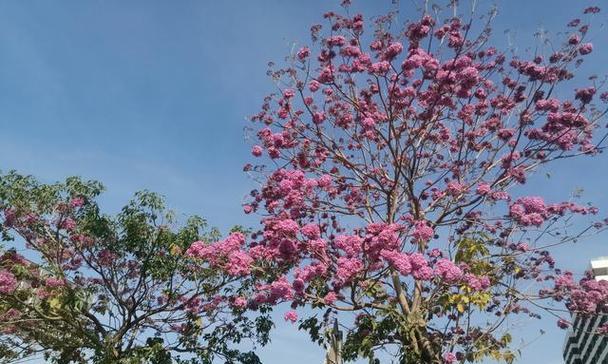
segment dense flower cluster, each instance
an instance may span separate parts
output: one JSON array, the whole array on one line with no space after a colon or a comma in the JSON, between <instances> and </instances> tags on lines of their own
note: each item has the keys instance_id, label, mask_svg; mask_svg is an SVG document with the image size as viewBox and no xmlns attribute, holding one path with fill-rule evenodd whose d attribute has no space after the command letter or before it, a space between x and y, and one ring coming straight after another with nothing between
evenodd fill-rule
<instances>
[{"instance_id":1,"label":"dense flower cluster","mask_svg":"<svg viewBox=\"0 0 608 364\"><path fill-rule=\"evenodd\" d=\"M4 294L8 294L13 292L17 286L18 282L13 274L5 270L1 270L0 273L0 293Z\"/></svg>"},{"instance_id":2,"label":"dense flower cluster","mask_svg":"<svg viewBox=\"0 0 608 364\"><path fill-rule=\"evenodd\" d=\"M597 209L593 207L584 207L571 203L563 203L547 205L541 197L535 196L530 197L525 197L517 199L514 203L510 205L510 216L517 222L523 226L540 226L548 219L552 216L561 216L568 212L575 213L586 214L590 213L593 214L597 213Z\"/></svg>"},{"instance_id":3,"label":"dense flower cluster","mask_svg":"<svg viewBox=\"0 0 608 364\"><path fill-rule=\"evenodd\" d=\"M572 312L585 315L587 314L608 313L608 281L602 280L595 280L589 271L581 281L576 282L571 272L567 272L555 278L553 290L542 291L544 295L550 295L559 300L565 300L567 308Z\"/></svg>"},{"instance_id":4,"label":"dense flower cluster","mask_svg":"<svg viewBox=\"0 0 608 364\"><path fill-rule=\"evenodd\" d=\"M443 258L438 260L435 266L435 271L437 275L448 283L452 283L458 281L462 276L462 270L452 262L447 259Z\"/></svg>"},{"instance_id":5,"label":"dense flower cluster","mask_svg":"<svg viewBox=\"0 0 608 364\"><path fill-rule=\"evenodd\" d=\"M209 263L212 267L220 267L231 275L236 276L248 274L253 260L247 253L241 250L245 242L245 236L241 233L233 233L223 240L214 244L210 244L200 241L195 242L190 246L186 252L187 255L204 260Z\"/></svg>"},{"instance_id":6,"label":"dense flower cluster","mask_svg":"<svg viewBox=\"0 0 608 364\"><path fill-rule=\"evenodd\" d=\"M297 313L294 311L292 310L285 313L284 318L285 320L294 323L297 321L298 317Z\"/></svg>"}]
</instances>

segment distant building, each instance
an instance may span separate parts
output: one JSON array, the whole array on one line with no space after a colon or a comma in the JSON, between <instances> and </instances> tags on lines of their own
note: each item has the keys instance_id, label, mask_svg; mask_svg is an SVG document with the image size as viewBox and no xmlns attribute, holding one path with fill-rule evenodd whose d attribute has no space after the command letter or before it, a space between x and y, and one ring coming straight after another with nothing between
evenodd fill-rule
<instances>
[{"instance_id":1,"label":"distant building","mask_svg":"<svg viewBox=\"0 0 608 364\"><path fill-rule=\"evenodd\" d=\"M572 317L573 324L564 344L563 357L566 364L608 364L608 336L596 334L596 330L601 326L608 323L608 315L583 316L575 314ZM601 257L591 261L591 270L596 280L608 280L608 257Z\"/></svg>"},{"instance_id":2,"label":"distant building","mask_svg":"<svg viewBox=\"0 0 608 364\"><path fill-rule=\"evenodd\" d=\"M591 261L590 266L591 264L591 269L596 280L608 280L608 257L600 257Z\"/></svg>"}]
</instances>

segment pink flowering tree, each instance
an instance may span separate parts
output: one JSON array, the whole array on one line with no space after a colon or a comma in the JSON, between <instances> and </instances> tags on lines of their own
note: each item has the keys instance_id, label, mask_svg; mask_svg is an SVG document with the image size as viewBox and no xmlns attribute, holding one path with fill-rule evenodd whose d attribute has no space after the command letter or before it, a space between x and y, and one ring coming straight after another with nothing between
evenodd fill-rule
<instances>
[{"instance_id":1,"label":"pink flowering tree","mask_svg":"<svg viewBox=\"0 0 608 364\"><path fill-rule=\"evenodd\" d=\"M0 228L6 245L0 255L0 362L43 354L47 362L68 363L211 363L214 358L233 363L259 363L254 352L239 352L236 345L244 340L265 344L271 323L263 313L252 319L244 314L243 298L250 290L243 271L225 272L183 254L193 241L206 241L205 245L212 245L218 235L217 231L208 229L204 220L193 216L183 224L178 224L172 212L166 209L161 198L153 193L141 192L115 216L103 215L96 200L103 188L99 183L70 178L63 183L41 184L31 178L11 173L0 176Z\"/></svg>"},{"instance_id":2,"label":"pink flowering tree","mask_svg":"<svg viewBox=\"0 0 608 364\"><path fill-rule=\"evenodd\" d=\"M392 13L369 24L362 14L352 15L345 0L346 15L326 13L323 25L312 26L312 43L291 55L285 67L269 71L279 90L265 99L261 111L252 118L257 141L251 152L261 162L244 166L261 184L246 201L245 212L261 215L261 228L245 243L243 234L231 235L217 252L202 248L199 256L230 256L227 271L244 272L256 267L255 276L263 279L248 306L289 302L292 308L284 318L296 322L298 307L313 307L326 313L303 318L300 327L309 330L314 339L321 339L320 330L339 312L351 312L341 321L349 324L343 354L346 359L360 357L375 358L379 348L398 356L402 363L428 363L476 361L488 356L509 362L516 356L510 348L511 336L503 326L509 315L537 316L560 306L546 303L565 299L569 309L593 311L607 290L593 296L583 286L575 298L570 288L579 285L559 271L549 249L554 246L573 242L605 226L583 216L596 214L596 208L572 200L545 201L540 192L524 187L529 176L540 170L548 171L557 160L578 157L591 157L601 152L605 133L601 128L608 97L597 78L576 78L581 87L572 86L577 68L594 49L587 40L589 21L599 8L589 8L566 26L566 35L531 54L518 54L493 46L490 23L494 13L479 17L464 5L435 6L403 24ZM584 299L594 306L578 304Z\"/></svg>"}]
</instances>

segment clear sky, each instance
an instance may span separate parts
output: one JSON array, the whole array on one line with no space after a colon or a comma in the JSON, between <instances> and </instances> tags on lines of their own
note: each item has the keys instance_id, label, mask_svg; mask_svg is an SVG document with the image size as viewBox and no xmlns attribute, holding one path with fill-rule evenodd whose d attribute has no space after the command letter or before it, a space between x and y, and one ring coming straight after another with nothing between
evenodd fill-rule
<instances>
[{"instance_id":1,"label":"clear sky","mask_svg":"<svg viewBox=\"0 0 608 364\"><path fill-rule=\"evenodd\" d=\"M316 0L232 0L228 1L88 0L1 0L0 5L0 170L16 169L50 182L72 174L102 180L109 189L103 201L109 211L115 211L137 190L145 188L165 194L170 206L180 212L200 214L223 230L234 224L255 226L255 219L242 214L241 202L253 185L241 170L243 164L250 160L250 145L245 140L243 128L248 125L246 118L257 111L263 96L274 89L265 74L267 61L281 61L295 43L307 42L309 25L320 21L321 12L337 8L338 1ZM512 29L511 36L522 49L531 42L533 32L542 28L556 33L589 2L566 0L498 0L499 13L495 26L498 42L507 42L506 28ZM556 201L579 186L585 187L585 198L608 212L608 199L605 194L607 157L601 156L595 159L560 163L548 180L542 173L526 187ZM524 338L521 363L560 363L564 332L558 329L551 318L538 323L517 321L511 323L518 337ZM260 353L266 363L310 364L322 362L322 351L308 342L307 335L280 321L271 345ZM561 265L578 272L584 271L590 258L608 254L607 236L603 235L557 250ZM594 35L595 52L583 70L605 74L608 58L606 30ZM376 15L393 6L391 0L358 0L354 7L370 15ZM407 16L419 0L401 0L402 15ZM599 18L606 20L608 7ZM539 337L541 327L547 333Z\"/></svg>"}]
</instances>

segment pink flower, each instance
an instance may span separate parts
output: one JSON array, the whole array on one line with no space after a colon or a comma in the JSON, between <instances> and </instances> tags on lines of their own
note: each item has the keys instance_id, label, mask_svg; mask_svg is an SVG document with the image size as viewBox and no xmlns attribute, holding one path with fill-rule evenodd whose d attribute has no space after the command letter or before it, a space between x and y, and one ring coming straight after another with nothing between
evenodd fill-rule
<instances>
[{"instance_id":1,"label":"pink flower","mask_svg":"<svg viewBox=\"0 0 608 364\"><path fill-rule=\"evenodd\" d=\"M325 113L321 112L315 112L313 115L313 122L316 124L320 124L324 122L326 118Z\"/></svg>"},{"instance_id":2,"label":"pink flower","mask_svg":"<svg viewBox=\"0 0 608 364\"><path fill-rule=\"evenodd\" d=\"M412 276L418 280L425 281L429 281L433 278L434 274L433 270L431 267L427 266L423 266L423 267L413 271Z\"/></svg>"},{"instance_id":3,"label":"pink flower","mask_svg":"<svg viewBox=\"0 0 608 364\"><path fill-rule=\"evenodd\" d=\"M568 43L571 45L575 45L579 43L580 41L580 37L578 35L574 34L568 38Z\"/></svg>"},{"instance_id":4,"label":"pink flower","mask_svg":"<svg viewBox=\"0 0 608 364\"><path fill-rule=\"evenodd\" d=\"M464 275L464 280L468 286L472 288L473 290L478 291L484 290L488 288L490 284L490 279L486 276L478 277L471 273L468 273Z\"/></svg>"},{"instance_id":5,"label":"pink flower","mask_svg":"<svg viewBox=\"0 0 608 364\"><path fill-rule=\"evenodd\" d=\"M448 364L455 363L457 359L457 357L454 353L450 352L446 353L443 356L444 363Z\"/></svg>"},{"instance_id":6,"label":"pink flower","mask_svg":"<svg viewBox=\"0 0 608 364\"><path fill-rule=\"evenodd\" d=\"M76 208L83 206L85 201L84 200L82 197L75 197L77 198L73 198L70 202L71 207Z\"/></svg>"},{"instance_id":7,"label":"pink flower","mask_svg":"<svg viewBox=\"0 0 608 364\"><path fill-rule=\"evenodd\" d=\"M597 90L593 87L589 87L587 88L577 89L576 92L575 98L579 100L583 103L585 104L590 103L596 91Z\"/></svg>"},{"instance_id":8,"label":"pink flower","mask_svg":"<svg viewBox=\"0 0 608 364\"><path fill-rule=\"evenodd\" d=\"M0 293L3 294L10 294L16 289L17 285L17 281L14 275L11 273L5 270L1 270L0 273Z\"/></svg>"},{"instance_id":9,"label":"pink flower","mask_svg":"<svg viewBox=\"0 0 608 364\"><path fill-rule=\"evenodd\" d=\"M362 126L366 129L373 129L376 124L375 120L373 118L369 117L365 118L361 121Z\"/></svg>"},{"instance_id":10,"label":"pink flower","mask_svg":"<svg viewBox=\"0 0 608 364\"><path fill-rule=\"evenodd\" d=\"M255 146L253 146L251 151L252 155L256 157L260 157L262 155L263 149L261 146L257 145Z\"/></svg>"},{"instance_id":11,"label":"pink flower","mask_svg":"<svg viewBox=\"0 0 608 364\"><path fill-rule=\"evenodd\" d=\"M595 14L600 12L600 8L596 6L591 6L593 7L589 7L584 10L584 14L590 14L588 13Z\"/></svg>"},{"instance_id":12,"label":"pink flower","mask_svg":"<svg viewBox=\"0 0 608 364\"><path fill-rule=\"evenodd\" d=\"M295 292L300 293L301 293L304 291L305 287L304 281L300 279L295 279L293 282L292 286Z\"/></svg>"},{"instance_id":13,"label":"pink flower","mask_svg":"<svg viewBox=\"0 0 608 364\"><path fill-rule=\"evenodd\" d=\"M251 264L253 263L253 259L245 252L241 251L234 251L229 255L228 260L225 267L227 273L233 276L240 276L248 274L250 272Z\"/></svg>"},{"instance_id":14,"label":"pink flower","mask_svg":"<svg viewBox=\"0 0 608 364\"><path fill-rule=\"evenodd\" d=\"M586 55L592 52L593 48L593 44L591 43L583 43L579 48L579 53L582 55Z\"/></svg>"},{"instance_id":15,"label":"pink flower","mask_svg":"<svg viewBox=\"0 0 608 364\"><path fill-rule=\"evenodd\" d=\"M512 138L515 133L515 129L511 128L502 128L504 129L500 129L496 134L500 139L507 141L511 138Z\"/></svg>"},{"instance_id":16,"label":"pink flower","mask_svg":"<svg viewBox=\"0 0 608 364\"><path fill-rule=\"evenodd\" d=\"M286 312L284 316L285 321L288 321L294 323L297 321L298 317L296 311L292 310L287 312Z\"/></svg>"},{"instance_id":17,"label":"pink flower","mask_svg":"<svg viewBox=\"0 0 608 364\"><path fill-rule=\"evenodd\" d=\"M399 54L402 52L403 48L402 44L398 42L394 42L389 45L385 50L383 55L385 59L389 61L393 59Z\"/></svg>"},{"instance_id":18,"label":"pink flower","mask_svg":"<svg viewBox=\"0 0 608 364\"><path fill-rule=\"evenodd\" d=\"M507 201L510 200L510 197L508 193L504 191L496 191L491 193L490 197L495 200L503 200Z\"/></svg>"},{"instance_id":19,"label":"pink flower","mask_svg":"<svg viewBox=\"0 0 608 364\"><path fill-rule=\"evenodd\" d=\"M337 267L336 276L338 283L343 284L349 281L353 277L359 273L363 268L363 264L360 260L356 258L352 258L340 257L337 261Z\"/></svg>"},{"instance_id":20,"label":"pink flower","mask_svg":"<svg viewBox=\"0 0 608 364\"><path fill-rule=\"evenodd\" d=\"M541 197L531 196L533 197L525 197L518 199L515 203L510 206L510 216L521 225L526 226L540 226L548 217L547 209L543 200Z\"/></svg>"},{"instance_id":21,"label":"pink flower","mask_svg":"<svg viewBox=\"0 0 608 364\"><path fill-rule=\"evenodd\" d=\"M382 62L373 63L370 67L370 72L376 74L383 74L387 73L390 69L390 63L386 61L380 61Z\"/></svg>"},{"instance_id":22,"label":"pink flower","mask_svg":"<svg viewBox=\"0 0 608 364\"><path fill-rule=\"evenodd\" d=\"M415 221L414 228L411 235L413 242L428 242L434 235L434 231L432 227L428 226L425 221Z\"/></svg>"},{"instance_id":23,"label":"pink flower","mask_svg":"<svg viewBox=\"0 0 608 364\"><path fill-rule=\"evenodd\" d=\"M35 290L35 294L37 298L41 299L45 299L49 297L52 294L47 289L41 288L39 288Z\"/></svg>"},{"instance_id":24,"label":"pink flower","mask_svg":"<svg viewBox=\"0 0 608 364\"><path fill-rule=\"evenodd\" d=\"M317 78L318 82L326 84L330 83L334 81L334 70L332 66L328 65L323 68Z\"/></svg>"},{"instance_id":25,"label":"pink flower","mask_svg":"<svg viewBox=\"0 0 608 364\"><path fill-rule=\"evenodd\" d=\"M325 40L327 44L329 47L336 46L342 46L346 44L346 39L345 37L341 35L336 35L338 36L333 36L329 37Z\"/></svg>"},{"instance_id":26,"label":"pink flower","mask_svg":"<svg viewBox=\"0 0 608 364\"><path fill-rule=\"evenodd\" d=\"M299 227L298 223L293 220L289 219L283 219L285 220L280 220L275 222L273 226L274 230L282 234L293 236L299 231Z\"/></svg>"},{"instance_id":27,"label":"pink flower","mask_svg":"<svg viewBox=\"0 0 608 364\"><path fill-rule=\"evenodd\" d=\"M283 92L283 97L287 99L293 98L295 95L295 91L292 89L285 89Z\"/></svg>"},{"instance_id":28,"label":"pink flower","mask_svg":"<svg viewBox=\"0 0 608 364\"><path fill-rule=\"evenodd\" d=\"M98 254L98 264L101 266L108 266L112 265L112 264L116 258L116 254L107 249L102 249Z\"/></svg>"},{"instance_id":29,"label":"pink flower","mask_svg":"<svg viewBox=\"0 0 608 364\"><path fill-rule=\"evenodd\" d=\"M302 47L297 53L297 55L298 59L303 60L310 56L310 49L307 47Z\"/></svg>"},{"instance_id":30,"label":"pink flower","mask_svg":"<svg viewBox=\"0 0 608 364\"><path fill-rule=\"evenodd\" d=\"M233 308L234 307L240 309L246 308L248 304L248 302L246 298L242 297L235 297L232 303Z\"/></svg>"},{"instance_id":31,"label":"pink flower","mask_svg":"<svg viewBox=\"0 0 608 364\"><path fill-rule=\"evenodd\" d=\"M296 271L296 276L307 282L308 282L316 278L324 275L327 271L328 267L324 264L318 264L318 263L299 268Z\"/></svg>"},{"instance_id":32,"label":"pink flower","mask_svg":"<svg viewBox=\"0 0 608 364\"><path fill-rule=\"evenodd\" d=\"M443 258L438 260L434 267L435 275L443 279L448 283L453 283L457 281L462 277L462 273L461 269L448 259Z\"/></svg>"},{"instance_id":33,"label":"pink flower","mask_svg":"<svg viewBox=\"0 0 608 364\"><path fill-rule=\"evenodd\" d=\"M460 183L456 181L451 181L447 184L447 187L446 191L449 195L454 196L458 196L466 192L466 186L465 186Z\"/></svg>"},{"instance_id":34,"label":"pink flower","mask_svg":"<svg viewBox=\"0 0 608 364\"><path fill-rule=\"evenodd\" d=\"M326 188L331 186L332 182L332 178L330 175L324 174L318 179L318 183L319 187Z\"/></svg>"},{"instance_id":35,"label":"pink flower","mask_svg":"<svg viewBox=\"0 0 608 364\"><path fill-rule=\"evenodd\" d=\"M316 224L311 224L304 225L301 230L302 235L303 235L309 239L318 239L320 236L320 229L318 225Z\"/></svg>"},{"instance_id":36,"label":"pink flower","mask_svg":"<svg viewBox=\"0 0 608 364\"><path fill-rule=\"evenodd\" d=\"M61 287L65 285L65 281L63 279L53 278L55 277L50 277L45 279L45 286L52 288Z\"/></svg>"},{"instance_id":37,"label":"pink flower","mask_svg":"<svg viewBox=\"0 0 608 364\"><path fill-rule=\"evenodd\" d=\"M61 223L61 228L69 231L74 230L76 226L76 222L71 218L67 217Z\"/></svg>"},{"instance_id":38,"label":"pink flower","mask_svg":"<svg viewBox=\"0 0 608 364\"><path fill-rule=\"evenodd\" d=\"M457 75L457 79L461 81L463 87L467 88L471 88L472 87L476 84L479 74L478 70L474 67L470 66L463 69Z\"/></svg>"},{"instance_id":39,"label":"pink flower","mask_svg":"<svg viewBox=\"0 0 608 364\"><path fill-rule=\"evenodd\" d=\"M327 293L324 298L324 303L328 305L332 305L337 299L337 295L335 292L331 291L332 292Z\"/></svg>"},{"instance_id":40,"label":"pink flower","mask_svg":"<svg viewBox=\"0 0 608 364\"><path fill-rule=\"evenodd\" d=\"M477 193L478 194L482 196L489 194L491 191L491 186L487 183L482 183L484 182L480 183L479 184L476 191Z\"/></svg>"},{"instance_id":41,"label":"pink flower","mask_svg":"<svg viewBox=\"0 0 608 364\"><path fill-rule=\"evenodd\" d=\"M186 250L186 255L195 258L201 259L208 262L211 266L221 268L229 274L233 276L241 276L249 273L253 260L251 256L241 249L246 239L242 233L237 232L229 235L226 239L210 244L200 241L195 242Z\"/></svg>"},{"instance_id":42,"label":"pink flower","mask_svg":"<svg viewBox=\"0 0 608 364\"><path fill-rule=\"evenodd\" d=\"M556 99L552 98L553 99L542 99L537 101L536 104L536 109L544 111L548 111L555 112L559 111L560 101Z\"/></svg>"},{"instance_id":43,"label":"pink flower","mask_svg":"<svg viewBox=\"0 0 608 364\"><path fill-rule=\"evenodd\" d=\"M358 254L362 249L362 245L363 241L360 237L352 235L340 235L335 238L334 243L335 247L345 252L349 256L353 256Z\"/></svg>"},{"instance_id":44,"label":"pink flower","mask_svg":"<svg viewBox=\"0 0 608 364\"><path fill-rule=\"evenodd\" d=\"M278 280L271 283L269 287L270 293L270 300L273 302L277 302L281 300L288 300L293 298L292 285L290 284L285 276L283 276Z\"/></svg>"},{"instance_id":45,"label":"pink flower","mask_svg":"<svg viewBox=\"0 0 608 364\"><path fill-rule=\"evenodd\" d=\"M392 265L397 271L403 275L410 275L412 268L408 255L404 253L397 251L393 251L383 250L381 253L382 257Z\"/></svg>"}]
</instances>

